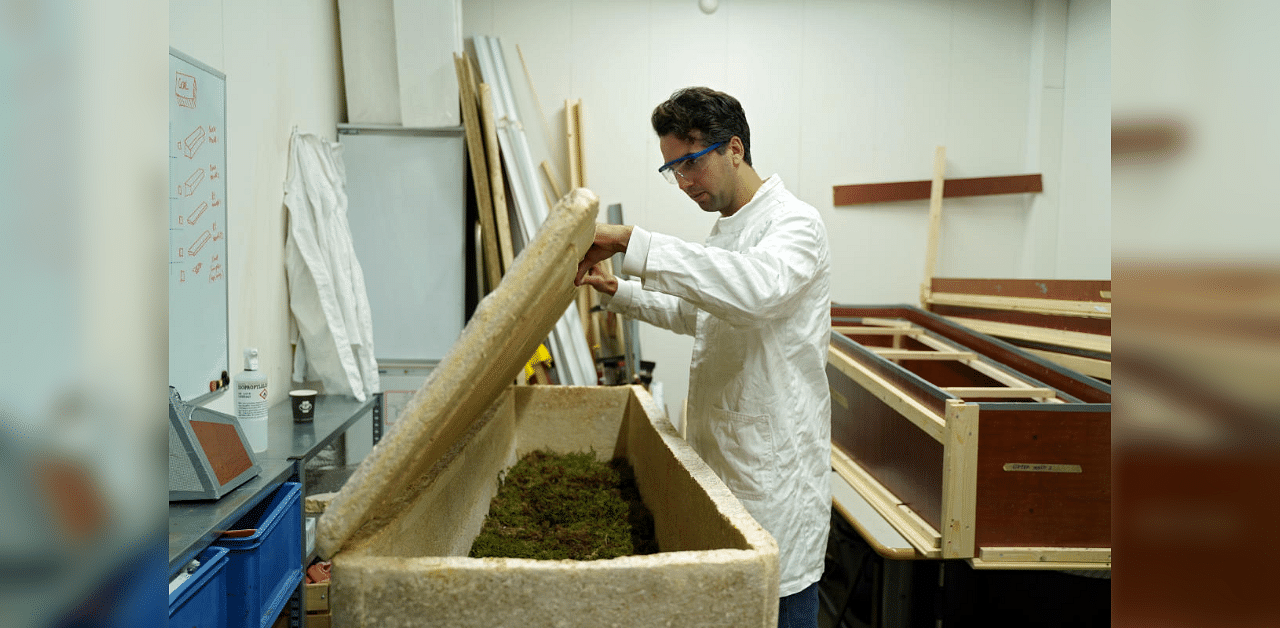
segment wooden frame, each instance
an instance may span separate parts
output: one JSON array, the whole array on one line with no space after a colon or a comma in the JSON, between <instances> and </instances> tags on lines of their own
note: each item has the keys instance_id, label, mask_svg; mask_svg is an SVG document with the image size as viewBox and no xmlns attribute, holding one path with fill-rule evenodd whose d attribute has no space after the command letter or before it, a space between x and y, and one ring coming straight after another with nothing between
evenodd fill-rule
<instances>
[{"instance_id":1,"label":"wooden frame","mask_svg":"<svg viewBox=\"0 0 1280 628\"><path fill-rule=\"evenodd\" d=\"M971 279L928 277L921 296L923 307L976 331L1004 339L1037 356L1092 377L1111 380L1111 282L1107 280Z\"/></svg>"},{"instance_id":2,"label":"wooden frame","mask_svg":"<svg viewBox=\"0 0 1280 628\"><path fill-rule=\"evenodd\" d=\"M914 306L834 306L828 373L833 395L832 467L925 558L966 559L977 568L1110 569L1110 386L1022 351L1011 344L972 331Z\"/></svg>"}]
</instances>

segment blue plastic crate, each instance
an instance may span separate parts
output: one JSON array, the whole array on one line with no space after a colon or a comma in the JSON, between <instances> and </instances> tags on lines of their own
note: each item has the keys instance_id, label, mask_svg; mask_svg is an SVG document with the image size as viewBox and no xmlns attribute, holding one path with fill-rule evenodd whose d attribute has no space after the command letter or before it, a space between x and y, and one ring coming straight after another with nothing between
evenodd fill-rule
<instances>
[{"instance_id":1,"label":"blue plastic crate","mask_svg":"<svg viewBox=\"0 0 1280 628\"><path fill-rule=\"evenodd\" d=\"M223 628L227 627L226 598L227 590L226 573L228 549L211 546L202 551L196 559L201 563L197 570L168 596L168 626L175 628Z\"/></svg>"},{"instance_id":2,"label":"blue plastic crate","mask_svg":"<svg viewBox=\"0 0 1280 628\"><path fill-rule=\"evenodd\" d=\"M232 628L267 628L272 624L303 578L301 488L299 483L285 482L269 499L265 499L232 526L231 530L255 529L254 534L239 538L221 538L214 544L229 550L227 571L227 627Z\"/></svg>"}]
</instances>

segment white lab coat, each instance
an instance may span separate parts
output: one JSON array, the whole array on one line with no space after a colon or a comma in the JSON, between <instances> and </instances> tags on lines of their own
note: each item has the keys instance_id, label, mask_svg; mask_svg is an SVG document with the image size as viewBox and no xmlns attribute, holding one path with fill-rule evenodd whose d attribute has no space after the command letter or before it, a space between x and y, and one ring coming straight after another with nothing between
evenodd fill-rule
<instances>
[{"instance_id":1,"label":"white lab coat","mask_svg":"<svg viewBox=\"0 0 1280 628\"><path fill-rule=\"evenodd\" d=\"M695 337L689 383L687 440L767 531L775 537L780 549L780 596L795 594L821 578L830 521L830 395L826 373L830 329L829 260L826 229L816 209L792 195L774 174L734 216L718 219L704 246L638 228L633 231L622 271L641 280L620 281L617 293L605 302L607 309Z\"/></svg>"},{"instance_id":2,"label":"white lab coat","mask_svg":"<svg viewBox=\"0 0 1280 628\"><path fill-rule=\"evenodd\" d=\"M293 380L300 383L309 379L320 379L327 394L346 394L362 401L381 388L374 350L371 313L361 267L355 255L347 215L347 198L345 190L345 170L341 157L341 145L311 134L300 134L295 131L292 138L284 201L288 209L289 225L285 246L290 306L296 326L296 345Z\"/></svg>"}]
</instances>

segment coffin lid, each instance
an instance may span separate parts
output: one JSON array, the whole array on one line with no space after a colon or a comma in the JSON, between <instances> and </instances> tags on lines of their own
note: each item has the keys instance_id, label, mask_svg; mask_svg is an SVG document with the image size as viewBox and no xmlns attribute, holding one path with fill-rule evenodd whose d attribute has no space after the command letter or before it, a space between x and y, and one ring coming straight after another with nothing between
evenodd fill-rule
<instances>
[{"instance_id":1,"label":"coffin lid","mask_svg":"<svg viewBox=\"0 0 1280 628\"><path fill-rule=\"evenodd\" d=\"M517 376L538 345L546 338L575 297L574 279L578 262L593 242L599 198L588 189L578 187L557 203L535 236L514 261L496 288L481 301L458 339L404 409L393 428L366 457L331 502L317 524L316 550L326 560L350 543L378 529L379 515L396 512L415 495L419 482Z\"/></svg>"}]
</instances>

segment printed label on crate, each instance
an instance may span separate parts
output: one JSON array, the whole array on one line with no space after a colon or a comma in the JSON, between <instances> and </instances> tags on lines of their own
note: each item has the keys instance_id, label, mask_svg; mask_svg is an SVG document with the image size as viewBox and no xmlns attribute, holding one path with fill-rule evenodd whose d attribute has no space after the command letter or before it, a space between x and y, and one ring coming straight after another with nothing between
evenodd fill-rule
<instances>
[{"instance_id":1,"label":"printed label on crate","mask_svg":"<svg viewBox=\"0 0 1280 628\"><path fill-rule=\"evenodd\" d=\"M1002 467L1006 471L1035 472L1066 473L1081 473L1082 469L1080 465L1070 464L1047 464L1025 463L1007 463Z\"/></svg>"}]
</instances>

